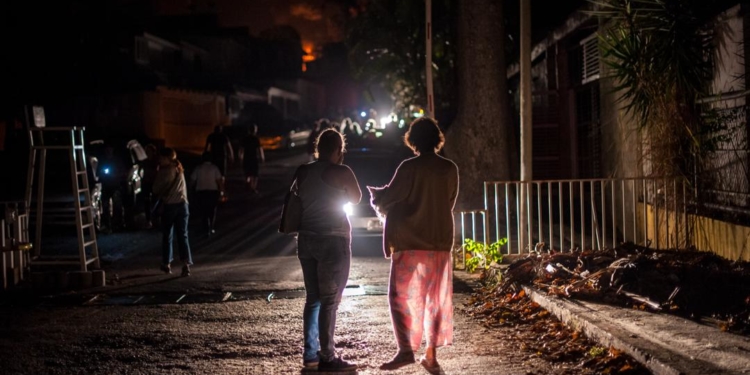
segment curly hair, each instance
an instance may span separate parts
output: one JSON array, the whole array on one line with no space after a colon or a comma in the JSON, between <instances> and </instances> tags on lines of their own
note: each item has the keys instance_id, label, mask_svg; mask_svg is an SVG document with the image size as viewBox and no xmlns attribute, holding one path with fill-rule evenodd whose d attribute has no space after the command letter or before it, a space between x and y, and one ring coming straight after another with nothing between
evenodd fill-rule
<instances>
[{"instance_id":1,"label":"curly hair","mask_svg":"<svg viewBox=\"0 0 750 375\"><path fill-rule=\"evenodd\" d=\"M437 123L433 118L426 117L422 117L415 120L411 123L407 132L404 137L405 144L416 154L420 154L426 152L437 152L441 150L445 141L444 136Z\"/></svg>"}]
</instances>

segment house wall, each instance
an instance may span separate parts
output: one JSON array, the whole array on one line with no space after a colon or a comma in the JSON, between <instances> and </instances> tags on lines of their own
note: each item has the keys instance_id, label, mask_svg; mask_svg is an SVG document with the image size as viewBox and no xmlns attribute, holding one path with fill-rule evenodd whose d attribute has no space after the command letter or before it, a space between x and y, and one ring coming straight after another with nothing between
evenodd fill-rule
<instances>
[{"instance_id":1,"label":"house wall","mask_svg":"<svg viewBox=\"0 0 750 375\"><path fill-rule=\"evenodd\" d=\"M658 227L660 248L665 248L667 236L675 236L676 228L689 228L691 232L690 244L699 250L710 251L729 259L750 260L750 227L699 215L688 215L687 220L662 213L658 220L654 209L649 205L644 212L642 203L637 203L634 208L626 203L625 211L629 217L628 223L635 214L638 224L638 239L648 238L652 241L650 246L655 246ZM645 175L649 166L643 161L644 150L642 140L645 135L624 109L624 104L618 101L619 93L614 91L615 82L609 78L610 72L602 62L601 95L602 148L604 175L616 177L637 177ZM724 26L715 41L720 48L717 52L718 61L714 78L711 84L711 94L719 98L728 93L745 89L744 28L743 16L740 11L740 6L735 6L718 17L724 20ZM715 101L710 106L716 108L731 108L744 106L746 101L744 96L736 99ZM713 156L706 158L710 170L719 171L728 167L723 158ZM742 140L747 148L747 125L736 128L730 138L734 141ZM736 173L719 173L718 181L736 178ZM684 241L677 244L684 248Z\"/></svg>"},{"instance_id":2,"label":"house wall","mask_svg":"<svg viewBox=\"0 0 750 375\"><path fill-rule=\"evenodd\" d=\"M712 252L727 259L734 260L750 261L750 227L731 223L698 215L676 215L672 212L666 212L663 208L658 214L652 205L647 205L644 213L644 207L642 203L636 203L636 210L638 233L638 242L648 238L651 247L663 249L670 248L678 248L683 249L691 245L699 250ZM686 228L690 231L689 240L686 245L684 232Z\"/></svg>"},{"instance_id":3,"label":"house wall","mask_svg":"<svg viewBox=\"0 0 750 375\"><path fill-rule=\"evenodd\" d=\"M717 60L716 73L711 86L711 90L712 94L718 94L741 90L745 89L744 74L745 74L743 37L744 33L743 16L740 12L740 4L723 13L719 18L723 21L724 27L718 28L716 42L719 47L717 53ZM744 97L740 103L744 105Z\"/></svg>"},{"instance_id":4,"label":"house wall","mask_svg":"<svg viewBox=\"0 0 750 375\"><path fill-rule=\"evenodd\" d=\"M143 112L143 116L144 132L148 138L164 140L165 136L163 133L161 125L161 95L157 92L141 92L141 96Z\"/></svg>"},{"instance_id":5,"label":"house wall","mask_svg":"<svg viewBox=\"0 0 750 375\"><path fill-rule=\"evenodd\" d=\"M218 125L229 125L229 119L226 113L225 95L217 93L207 93L182 90L176 90L160 87L157 91L159 97L153 96L159 103L159 119L156 123L159 132L167 147L186 149L203 149L206 137L212 132L214 127Z\"/></svg>"}]
</instances>

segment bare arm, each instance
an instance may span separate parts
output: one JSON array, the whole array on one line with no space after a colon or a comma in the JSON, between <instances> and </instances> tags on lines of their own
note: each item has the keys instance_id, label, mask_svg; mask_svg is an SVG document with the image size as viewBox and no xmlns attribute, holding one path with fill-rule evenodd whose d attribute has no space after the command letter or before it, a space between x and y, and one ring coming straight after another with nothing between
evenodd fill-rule
<instances>
[{"instance_id":1,"label":"bare arm","mask_svg":"<svg viewBox=\"0 0 750 375\"><path fill-rule=\"evenodd\" d=\"M353 204L357 204L361 201L362 193L355 175L351 169L347 166L342 166L346 169L342 169L342 181L343 187L346 192L349 202Z\"/></svg>"},{"instance_id":2,"label":"bare arm","mask_svg":"<svg viewBox=\"0 0 750 375\"><path fill-rule=\"evenodd\" d=\"M257 151L258 159L261 163L265 163L265 156L264 151L262 147L258 147Z\"/></svg>"},{"instance_id":3,"label":"bare arm","mask_svg":"<svg viewBox=\"0 0 750 375\"><path fill-rule=\"evenodd\" d=\"M228 138L226 139L226 144L229 160L231 162L235 161L234 160L234 154L232 145Z\"/></svg>"},{"instance_id":4,"label":"bare arm","mask_svg":"<svg viewBox=\"0 0 750 375\"><path fill-rule=\"evenodd\" d=\"M223 193L224 191L225 178L221 174L218 168L214 168L214 176L219 192Z\"/></svg>"}]
</instances>

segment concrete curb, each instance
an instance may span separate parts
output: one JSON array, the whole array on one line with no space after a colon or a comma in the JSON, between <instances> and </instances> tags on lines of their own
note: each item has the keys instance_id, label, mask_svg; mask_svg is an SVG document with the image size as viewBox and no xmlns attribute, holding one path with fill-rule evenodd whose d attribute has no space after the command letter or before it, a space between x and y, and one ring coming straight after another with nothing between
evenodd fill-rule
<instances>
[{"instance_id":1,"label":"concrete curb","mask_svg":"<svg viewBox=\"0 0 750 375\"><path fill-rule=\"evenodd\" d=\"M658 314L575 300L567 300L549 296L531 287L523 287L530 298L569 326L582 331L591 339L606 347L613 347L630 355L657 375L706 374L750 374L750 338L720 332L718 329L666 314Z\"/></svg>"}]
</instances>

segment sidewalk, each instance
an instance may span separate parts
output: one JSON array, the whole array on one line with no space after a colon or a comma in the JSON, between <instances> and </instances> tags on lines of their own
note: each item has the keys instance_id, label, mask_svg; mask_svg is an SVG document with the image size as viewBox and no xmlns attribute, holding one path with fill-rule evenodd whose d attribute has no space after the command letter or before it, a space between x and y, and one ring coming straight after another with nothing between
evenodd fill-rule
<instances>
[{"instance_id":1,"label":"sidewalk","mask_svg":"<svg viewBox=\"0 0 750 375\"><path fill-rule=\"evenodd\" d=\"M613 347L630 355L657 375L738 374L750 374L750 338L720 331L718 328L704 325L672 315L653 313L585 301L562 299L544 294L531 287L523 287L531 299L549 311L569 326L582 331L591 339L606 347ZM456 271L454 276L470 285L478 281L478 276Z\"/></svg>"}]
</instances>

